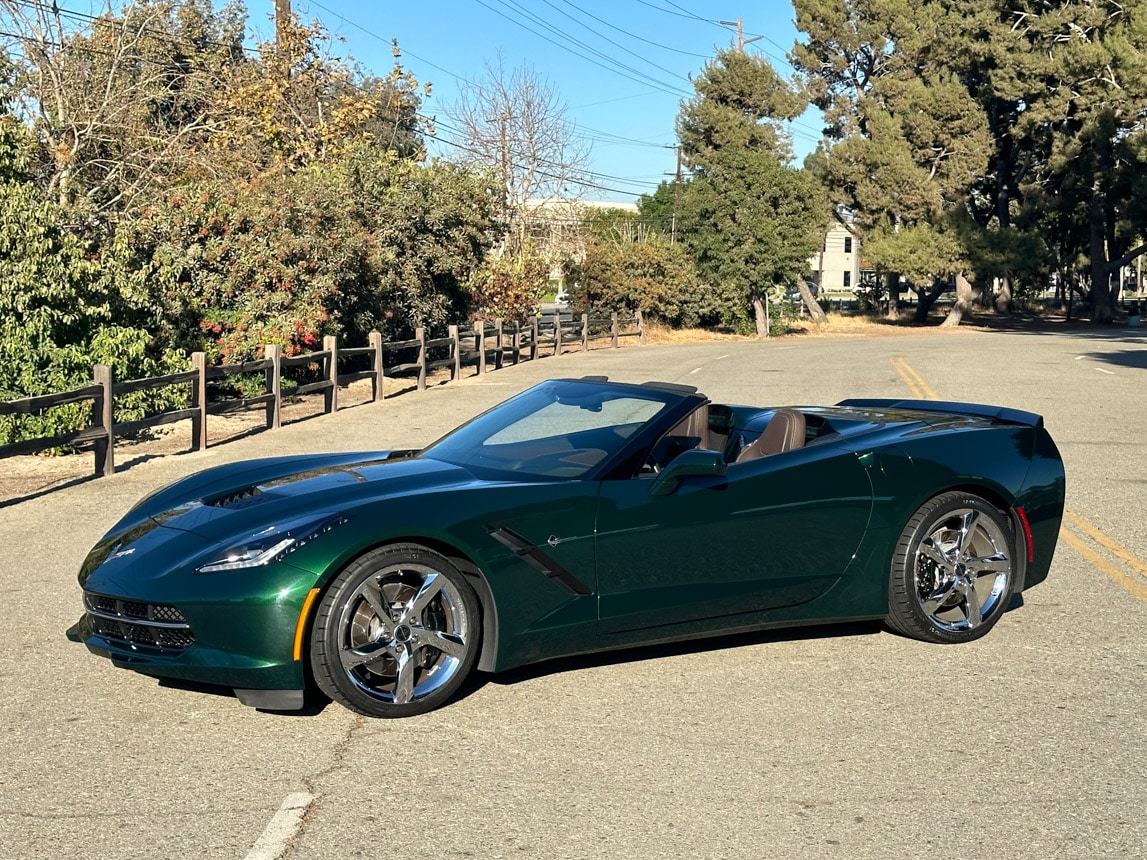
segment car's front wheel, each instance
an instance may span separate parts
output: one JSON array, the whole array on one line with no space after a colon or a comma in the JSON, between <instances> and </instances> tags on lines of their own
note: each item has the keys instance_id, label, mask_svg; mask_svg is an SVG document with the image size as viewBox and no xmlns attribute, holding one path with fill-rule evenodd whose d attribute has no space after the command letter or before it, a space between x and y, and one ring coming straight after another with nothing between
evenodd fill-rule
<instances>
[{"instance_id":1,"label":"car's front wheel","mask_svg":"<svg viewBox=\"0 0 1147 860\"><path fill-rule=\"evenodd\" d=\"M328 696L352 710L373 717L399 717L423 713L442 705L455 693L473 667L479 648L481 615L477 596L461 572L443 555L415 544L395 544L372 551L352 563L334 579L318 606L311 639L311 664L316 683Z\"/></svg>"},{"instance_id":2,"label":"car's front wheel","mask_svg":"<svg viewBox=\"0 0 1147 860\"><path fill-rule=\"evenodd\" d=\"M1005 515L987 501L973 494L950 492L931 498L909 519L896 546L891 565L888 625L898 632L927 642L954 643L968 641L984 635L1003 615L1015 585L1016 570L1013 532Z\"/></svg>"}]
</instances>

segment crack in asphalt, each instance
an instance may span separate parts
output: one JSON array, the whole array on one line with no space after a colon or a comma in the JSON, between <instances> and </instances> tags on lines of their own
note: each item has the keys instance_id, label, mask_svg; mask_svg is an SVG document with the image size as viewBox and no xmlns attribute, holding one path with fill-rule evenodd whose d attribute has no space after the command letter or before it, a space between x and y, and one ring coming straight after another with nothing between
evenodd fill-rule
<instances>
[{"instance_id":1,"label":"crack in asphalt","mask_svg":"<svg viewBox=\"0 0 1147 860\"><path fill-rule=\"evenodd\" d=\"M278 856L280 860L288 860L296 856L297 840L307 829L325 798L319 786L324 779L344 767L347 755L357 736L366 726L365 716L355 714L353 723L333 749L331 762L321 770L302 777L302 782L305 789L313 798L302 816L294 833Z\"/></svg>"}]
</instances>

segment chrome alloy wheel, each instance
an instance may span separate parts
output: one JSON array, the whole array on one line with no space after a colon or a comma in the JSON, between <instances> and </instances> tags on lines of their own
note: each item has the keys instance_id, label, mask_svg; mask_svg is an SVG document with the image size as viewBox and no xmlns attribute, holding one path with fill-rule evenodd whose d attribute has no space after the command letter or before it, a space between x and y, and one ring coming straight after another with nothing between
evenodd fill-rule
<instances>
[{"instance_id":1,"label":"chrome alloy wheel","mask_svg":"<svg viewBox=\"0 0 1147 860\"><path fill-rule=\"evenodd\" d=\"M461 591L447 576L424 564L405 562L389 565L363 580L344 603L337 625L340 663L347 678L360 692L384 703L401 705L420 701L452 681L462 668L471 647L472 625Z\"/></svg>"},{"instance_id":2,"label":"chrome alloy wheel","mask_svg":"<svg viewBox=\"0 0 1147 860\"><path fill-rule=\"evenodd\" d=\"M959 508L943 514L928 528L915 553L914 563L916 595L924 615L938 630L952 633L974 630L997 613L1004 598L1009 592L1013 569L1009 539L997 519L973 508Z\"/></svg>"}]
</instances>

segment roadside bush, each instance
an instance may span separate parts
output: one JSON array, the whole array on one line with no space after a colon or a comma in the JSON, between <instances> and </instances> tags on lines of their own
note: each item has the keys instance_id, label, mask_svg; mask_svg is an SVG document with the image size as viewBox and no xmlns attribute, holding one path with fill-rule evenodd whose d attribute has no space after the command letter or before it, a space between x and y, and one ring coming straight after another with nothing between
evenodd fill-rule
<instances>
[{"instance_id":1,"label":"roadside bush","mask_svg":"<svg viewBox=\"0 0 1147 860\"><path fill-rule=\"evenodd\" d=\"M185 350L203 349L212 360L241 361L260 356L264 343L278 343L289 356L317 349L323 336L331 333L350 343L363 346L371 329L379 329L388 340L409 337L417 325L439 330L464 315L470 298L463 286L482 259L490 241L490 201L480 178L438 165L424 167L386 154L354 151L338 162L231 184L203 184L187 188L143 212L141 217L121 231L117 243L121 279L143 307L148 307L155 330Z\"/></svg>"},{"instance_id":2,"label":"roadside bush","mask_svg":"<svg viewBox=\"0 0 1147 860\"><path fill-rule=\"evenodd\" d=\"M521 253L508 252L489 259L473 273L468 283L472 304L472 317L476 319L501 319L508 323L524 322L535 313L544 294L550 289L550 264L530 248Z\"/></svg>"},{"instance_id":3,"label":"roadside bush","mask_svg":"<svg viewBox=\"0 0 1147 860\"><path fill-rule=\"evenodd\" d=\"M631 314L639 310L645 315L676 327L690 327L712 324L722 320L722 305L719 294L701 281L687 252L658 235L643 241L592 241L587 245L584 259L571 272L570 302L575 312L597 315L614 311Z\"/></svg>"},{"instance_id":4,"label":"roadside bush","mask_svg":"<svg viewBox=\"0 0 1147 860\"><path fill-rule=\"evenodd\" d=\"M98 252L64 227L64 212L43 198L30 182L0 182L0 399L9 400L79 388L91 383L93 364L109 364L119 379L157 375L186 367L183 356L162 346L147 330L134 324L131 309L124 306L113 282L106 275ZM64 433L90 424L91 404L79 403L53 408L42 415L0 416L0 444ZM136 393L117 400L116 421L134 420L151 412L183 405L187 392L166 389Z\"/></svg>"}]
</instances>

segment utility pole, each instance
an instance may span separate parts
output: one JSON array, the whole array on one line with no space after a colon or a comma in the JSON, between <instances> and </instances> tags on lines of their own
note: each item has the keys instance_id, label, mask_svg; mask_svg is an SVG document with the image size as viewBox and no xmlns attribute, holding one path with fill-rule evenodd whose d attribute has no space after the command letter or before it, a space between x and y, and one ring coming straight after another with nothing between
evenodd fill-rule
<instances>
[{"instance_id":1,"label":"utility pole","mask_svg":"<svg viewBox=\"0 0 1147 860\"><path fill-rule=\"evenodd\" d=\"M758 40L764 37L759 35L746 39L744 35L742 18L739 18L735 21L728 21L722 20L717 23L726 26L735 26L737 30L737 46L738 52L743 54L745 45Z\"/></svg>"},{"instance_id":2,"label":"utility pole","mask_svg":"<svg viewBox=\"0 0 1147 860\"><path fill-rule=\"evenodd\" d=\"M674 198L671 233L671 243L675 244L677 240L678 209L681 190L682 170L682 155L681 146L677 144L676 151L676 168L674 192Z\"/></svg>"},{"instance_id":3,"label":"utility pole","mask_svg":"<svg viewBox=\"0 0 1147 860\"><path fill-rule=\"evenodd\" d=\"M276 48L281 49L284 38L286 28L290 21L292 12L290 0L274 0L275 18Z\"/></svg>"}]
</instances>

